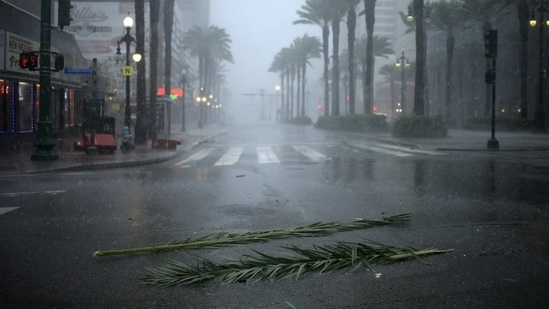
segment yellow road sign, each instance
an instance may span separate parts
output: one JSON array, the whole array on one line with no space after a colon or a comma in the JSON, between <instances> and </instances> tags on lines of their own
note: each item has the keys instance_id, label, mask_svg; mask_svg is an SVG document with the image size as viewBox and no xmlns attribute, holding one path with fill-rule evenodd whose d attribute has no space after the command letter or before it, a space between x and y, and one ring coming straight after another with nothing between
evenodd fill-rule
<instances>
[{"instance_id":1,"label":"yellow road sign","mask_svg":"<svg viewBox=\"0 0 549 309\"><path fill-rule=\"evenodd\" d=\"M132 76L133 72L133 67L131 66L123 66L122 70L123 76Z\"/></svg>"}]
</instances>

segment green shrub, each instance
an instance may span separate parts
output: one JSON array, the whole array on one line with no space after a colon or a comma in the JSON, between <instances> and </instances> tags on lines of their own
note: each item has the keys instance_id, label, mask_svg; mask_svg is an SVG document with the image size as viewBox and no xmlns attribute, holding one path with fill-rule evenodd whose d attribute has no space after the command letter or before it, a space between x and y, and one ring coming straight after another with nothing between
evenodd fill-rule
<instances>
[{"instance_id":1,"label":"green shrub","mask_svg":"<svg viewBox=\"0 0 549 309\"><path fill-rule=\"evenodd\" d=\"M440 116L423 116L411 115L409 116L402 116L394 122L392 130L392 135L396 137L446 137L448 130L442 117Z\"/></svg>"},{"instance_id":2,"label":"green shrub","mask_svg":"<svg viewBox=\"0 0 549 309\"><path fill-rule=\"evenodd\" d=\"M320 116L315 124L315 127L323 129L339 130L349 132L386 132L389 130L389 126L384 115L366 114L368 115L360 114L353 114L355 115L333 116Z\"/></svg>"},{"instance_id":3,"label":"green shrub","mask_svg":"<svg viewBox=\"0 0 549 309\"><path fill-rule=\"evenodd\" d=\"M528 131L533 129L535 121L531 119L525 119L515 116L496 116L495 120L496 124L496 129L511 131ZM473 118L467 119L463 127L464 129L475 130L491 130L491 117L477 117Z\"/></svg>"},{"instance_id":4,"label":"green shrub","mask_svg":"<svg viewBox=\"0 0 549 309\"><path fill-rule=\"evenodd\" d=\"M313 123L310 117L295 117L291 119L286 122L290 124L301 125L309 125Z\"/></svg>"}]
</instances>

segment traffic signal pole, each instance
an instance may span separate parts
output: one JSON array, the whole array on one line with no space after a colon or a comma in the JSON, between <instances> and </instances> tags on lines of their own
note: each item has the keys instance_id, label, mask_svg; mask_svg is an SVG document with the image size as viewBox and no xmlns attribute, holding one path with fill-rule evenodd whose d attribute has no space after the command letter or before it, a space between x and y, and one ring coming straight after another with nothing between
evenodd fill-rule
<instances>
[{"instance_id":1,"label":"traffic signal pole","mask_svg":"<svg viewBox=\"0 0 549 309\"><path fill-rule=\"evenodd\" d=\"M50 102L51 98L51 71L50 67L51 51L51 0L41 0L41 24L40 47L40 77L39 110L38 133L37 137L34 143L36 150L31 156L31 160L38 161L56 160L59 159L58 154L52 150L55 145L55 141L52 137L51 130L51 125L50 110L51 106Z\"/></svg>"},{"instance_id":2,"label":"traffic signal pole","mask_svg":"<svg viewBox=\"0 0 549 309\"><path fill-rule=\"evenodd\" d=\"M495 107L496 95L496 70L497 48L497 30L490 30L485 33L485 58L490 59L491 65L490 70L485 73L485 82L491 85L491 138L487 141L487 150L499 150L499 141L495 137L495 113L496 105Z\"/></svg>"}]
</instances>

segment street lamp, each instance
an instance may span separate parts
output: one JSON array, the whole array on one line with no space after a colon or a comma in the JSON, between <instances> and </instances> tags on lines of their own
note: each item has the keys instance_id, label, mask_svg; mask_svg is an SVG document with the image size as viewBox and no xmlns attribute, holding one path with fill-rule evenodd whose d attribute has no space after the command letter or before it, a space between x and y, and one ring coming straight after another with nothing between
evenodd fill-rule
<instances>
[{"instance_id":1,"label":"street lamp","mask_svg":"<svg viewBox=\"0 0 549 309\"><path fill-rule=\"evenodd\" d=\"M405 68L409 68L410 64L408 60L409 59L404 56L404 51L402 51L402 53L401 57L397 58L396 64L394 65L398 68L401 68L401 103L399 108L400 112L404 113L405 111L405 103L406 99L405 94L406 87L405 72Z\"/></svg>"},{"instance_id":2,"label":"street lamp","mask_svg":"<svg viewBox=\"0 0 549 309\"><path fill-rule=\"evenodd\" d=\"M123 69L123 74L126 78L126 98L124 120L124 127L126 127L129 132L131 120L130 97L130 77L132 74L132 69L130 65L130 60L129 56L130 52L130 46L132 42L136 43L136 40L130 35L130 31L133 25L133 19L128 15L123 21L124 28L126 29L126 33L117 43L118 45L116 55L121 55L120 49L120 45L123 41L126 45L126 61L125 66ZM139 62L142 56L138 53L136 53L131 57L135 62Z\"/></svg>"},{"instance_id":3,"label":"street lamp","mask_svg":"<svg viewBox=\"0 0 549 309\"><path fill-rule=\"evenodd\" d=\"M535 113L535 124L536 130L542 133L546 133L545 124L545 115L543 102L544 92L544 84L543 84L546 72L544 68L544 63L543 59L544 55L544 48L543 44L544 34L544 24L549 27L549 19L544 21L544 13L549 13L549 11L544 7L544 3L540 1L537 10L532 11L531 16L529 23L531 27L535 27L537 25L536 12L537 11L539 18L540 23L539 28L539 66L538 98L538 102L537 107Z\"/></svg>"}]
</instances>

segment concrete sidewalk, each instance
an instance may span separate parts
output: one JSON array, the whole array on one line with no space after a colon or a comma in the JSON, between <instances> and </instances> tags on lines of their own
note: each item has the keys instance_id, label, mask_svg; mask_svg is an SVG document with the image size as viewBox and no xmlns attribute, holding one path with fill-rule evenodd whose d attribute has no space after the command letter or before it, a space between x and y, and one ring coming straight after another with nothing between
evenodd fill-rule
<instances>
[{"instance_id":1,"label":"concrete sidewalk","mask_svg":"<svg viewBox=\"0 0 549 309\"><path fill-rule=\"evenodd\" d=\"M407 145L411 147L430 150L451 151L495 151L488 149L488 142L491 138L491 131L475 131L456 129L450 129L448 135L442 138L398 138L392 137L390 133L382 134L374 134L372 137L380 141L394 144ZM549 151L549 134L536 134L525 132L495 132L495 138L499 144L499 151Z\"/></svg>"},{"instance_id":2,"label":"concrete sidewalk","mask_svg":"<svg viewBox=\"0 0 549 309\"><path fill-rule=\"evenodd\" d=\"M89 155L84 152L78 151L74 151L68 147L54 147L54 150L58 155L60 159L51 161L35 161L31 160L32 152L0 153L0 175L24 174L54 171L91 170L126 167L158 163L166 161L179 156L208 139L225 132L224 126L213 124L207 126L202 129L193 128L189 129L185 132L180 132L180 126L173 125L168 139L182 142L175 150L165 149L152 149L150 140L142 145L136 145L134 150L127 153L121 152L119 144L117 150L112 154L99 154Z\"/></svg>"},{"instance_id":3,"label":"concrete sidewalk","mask_svg":"<svg viewBox=\"0 0 549 309\"><path fill-rule=\"evenodd\" d=\"M136 149L128 153L122 153L119 149L113 154L106 154L88 155L84 152L68 151L58 151L59 160L51 161L34 161L30 159L32 153L22 152L12 154L6 153L0 153L0 175L6 175L46 172L53 171L89 170L126 167L163 162L179 156L201 143L226 131L223 125L211 124L202 129L192 128L184 132L179 132L180 128L173 125L169 139L181 141L181 145L177 146L176 150L152 149L150 141L143 145L136 145ZM350 134L357 137L365 138L388 144L401 145L419 149L447 151L489 151L486 144L491 137L491 132L457 130L451 129L447 137L441 138L393 138L390 133L370 134ZM495 136L499 143L499 151L549 151L549 135L541 134L502 132L497 132Z\"/></svg>"}]
</instances>

